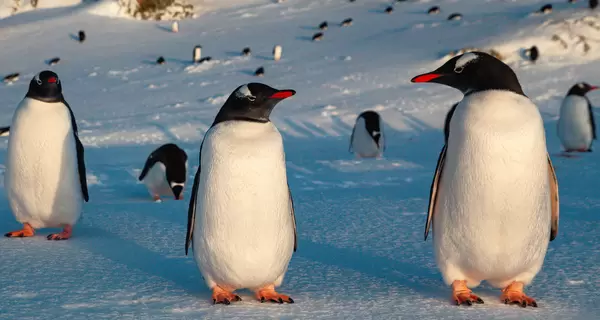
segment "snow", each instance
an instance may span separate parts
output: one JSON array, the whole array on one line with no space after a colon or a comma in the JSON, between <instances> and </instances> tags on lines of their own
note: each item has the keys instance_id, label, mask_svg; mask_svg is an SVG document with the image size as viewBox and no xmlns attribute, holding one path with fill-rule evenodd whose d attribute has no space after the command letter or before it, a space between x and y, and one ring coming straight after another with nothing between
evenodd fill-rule
<instances>
[{"instance_id":1,"label":"snow","mask_svg":"<svg viewBox=\"0 0 600 320\"><path fill-rule=\"evenodd\" d=\"M532 14L545 3L541 1L455 0L398 2L392 15L383 12L389 1L305 0L277 2L268 0L210 0L197 19L179 21L179 33L170 33L170 23L119 18L107 2L79 4L24 12L0 20L0 73L21 72L20 79L11 84L0 84L0 125L9 125L16 105L25 96L30 78L45 68L59 73L66 98L75 113L86 152L90 197L71 240L51 243L44 238L51 230L40 230L34 238L0 240L0 319L81 319L318 318L361 319L595 319L600 312L600 239L599 154L595 152L568 159L556 156L561 150L556 133L557 111L566 92L577 81L599 84L600 53L598 49L600 12L587 9L587 1L555 3L551 15ZM457 91L440 85L409 83L413 76L434 70L448 59L447 52L467 47L498 50L515 70L527 95L538 105L546 123L548 147L559 178L561 214L558 238L551 242L544 266L527 291L541 307L524 309L499 302L500 292L486 285L474 289L486 303L471 307L455 307L433 259L432 240L422 241L431 180L444 139L442 128L446 111L463 96ZM276 106L271 118L284 137L289 183L295 199L299 244L280 292L291 295L297 303L290 305L260 304L248 291L241 291L242 303L214 306L192 256L184 256L187 206L201 140L221 105L236 87L257 80L279 89L295 89L298 94ZM167 142L178 143L190 156L189 180L184 191L186 200L154 203L136 177L150 151ZM355 160L347 147L356 116L367 109L376 110L385 122L386 147L384 160ZM5 192L0 192L0 230L6 232L20 227L10 212ZM192 65L192 50L198 44L212 61ZM541 50L536 64L527 61L522 52L534 44ZM330 23L322 42L310 41L322 20ZM286 49L282 59L274 62L271 50L276 43ZM5 164L7 137L0 137L0 164ZM87 41L80 43L72 39L79 30L86 30ZM462 21L448 21L445 17L454 11L463 14ZM441 6L441 15L427 15L427 11L433 4ZM62 61L51 67L43 62L58 55ZM588 95L593 104L600 105L599 91ZM265 76L257 79L252 72L264 66ZM352 27L340 27L341 21L352 17ZM253 49L250 57L240 55L244 46ZM155 65L158 56L164 56L167 64Z\"/></svg>"}]
</instances>

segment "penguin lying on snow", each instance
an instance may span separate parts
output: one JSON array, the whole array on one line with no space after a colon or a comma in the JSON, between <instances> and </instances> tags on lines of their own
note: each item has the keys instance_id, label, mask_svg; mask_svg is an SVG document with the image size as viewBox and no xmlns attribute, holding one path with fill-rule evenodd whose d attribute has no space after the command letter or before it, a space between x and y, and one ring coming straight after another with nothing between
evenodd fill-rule
<instances>
[{"instance_id":1,"label":"penguin lying on snow","mask_svg":"<svg viewBox=\"0 0 600 320\"><path fill-rule=\"evenodd\" d=\"M281 101L294 95L294 90L278 90L260 83L250 83L238 87L229 97L218 113L212 125L206 133L200 148L200 163L194 179L188 214L188 224L185 251L187 256L189 245L193 245L194 256L208 287L212 289L213 302L226 304L241 300L233 291L244 288L254 290L257 300L293 303L293 299L275 291L275 287L281 285L292 255L297 246L293 199L287 181L284 150L281 135L269 118L274 107Z\"/></svg>"},{"instance_id":2,"label":"penguin lying on snow","mask_svg":"<svg viewBox=\"0 0 600 320\"><path fill-rule=\"evenodd\" d=\"M165 195L174 196L176 200L183 200L183 190L187 176L188 158L184 150L172 143L161 146L152 152L147 159L138 180L145 183L150 193L155 201L161 201L160 196Z\"/></svg>"},{"instance_id":3,"label":"penguin lying on snow","mask_svg":"<svg viewBox=\"0 0 600 320\"><path fill-rule=\"evenodd\" d=\"M385 148L383 132L383 125L380 115L374 111L369 110L360 114L357 118L351 135L350 142L349 152L354 152L357 158L368 158L381 157Z\"/></svg>"},{"instance_id":4,"label":"penguin lying on snow","mask_svg":"<svg viewBox=\"0 0 600 320\"><path fill-rule=\"evenodd\" d=\"M26 96L17 107L13 117L8 144L6 168L4 181L11 209L17 220L23 224L23 229L7 233L6 237L29 237L34 235L34 229L64 227L63 232L48 235L48 240L64 240L71 237L73 226L80 217L83 201L89 200L84 159L84 148L78 137L78 131L74 115L70 107L63 97L61 81L55 73L50 71L42 71L31 80Z\"/></svg>"},{"instance_id":5,"label":"penguin lying on snow","mask_svg":"<svg viewBox=\"0 0 600 320\"><path fill-rule=\"evenodd\" d=\"M591 103L585 95L591 91L599 88L596 86L592 86L584 82L580 82L571 87L563 101L560 110L560 114L557 126L557 132L562 145L566 152L591 152L592 141L596 139L596 127Z\"/></svg>"},{"instance_id":6,"label":"penguin lying on snow","mask_svg":"<svg viewBox=\"0 0 600 320\"><path fill-rule=\"evenodd\" d=\"M483 52L469 52L451 59L435 71L415 77L412 82L430 82L443 84L458 89L465 95L455 108L450 118L448 139L441 151L433 180L425 229L425 240L433 222L434 249L438 266L446 283L452 285L454 301L458 304L484 303L468 288L477 286L485 279L493 286L503 288L501 298L504 303L518 303L521 307L537 306L536 301L523 293L523 287L531 282L542 266L549 242L556 238L558 230L559 204L557 179L547 150L543 122L539 110L525 95L514 72L503 62Z\"/></svg>"}]
</instances>

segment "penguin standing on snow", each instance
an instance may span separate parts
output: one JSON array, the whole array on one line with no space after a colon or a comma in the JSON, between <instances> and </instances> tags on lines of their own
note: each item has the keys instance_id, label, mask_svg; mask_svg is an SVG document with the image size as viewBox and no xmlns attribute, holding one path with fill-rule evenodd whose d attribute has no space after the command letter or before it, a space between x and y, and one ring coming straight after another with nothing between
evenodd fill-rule
<instances>
[{"instance_id":1,"label":"penguin standing on snow","mask_svg":"<svg viewBox=\"0 0 600 320\"><path fill-rule=\"evenodd\" d=\"M350 142L349 152L354 152L357 158L369 158L380 157L385 149L383 130L383 125L380 115L374 111L369 110L360 114L357 118L351 135Z\"/></svg>"},{"instance_id":2,"label":"penguin standing on snow","mask_svg":"<svg viewBox=\"0 0 600 320\"><path fill-rule=\"evenodd\" d=\"M138 180L145 183L149 192L153 197L156 202L161 201L160 196L165 195L174 196L176 200L183 200L183 190L187 176L188 158L186 152L173 143L168 143L158 148L151 153L147 159Z\"/></svg>"},{"instance_id":3,"label":"penguin standing on snow","mask_svg":"<svg viewBox=\"0 0 600 320\"><path fill-rule=\"evenodd\" d=\"M10 129L5 176L4 181L11 209L17 220L23 224L23 229L7 233L6 237L29 237L34 235L35 229L63 227L63 232L48 235L48 240L64 240L71 237L73 225L79 220L83 201L89 200L84 159L84 148L78 137L78 131L74 115L69 105L63 97L61 81L53 71L42 71L31 80L26 96L16 108Z\"/></svg>"},{"instance_id":4,"label":"penguin standing on snow","mask_svg":"<svg viewBox=\"0 0 600 320\"><path fill-rule=\"evenodd\" d=\"M269 118L274 107L281 101L294 95L295 90L278 90L260 83L250 83L238 87L229 97L218 113L212 125L206 133L200 148L200 165L195 175L188 213L188 224L185 248L186 256L191 242L196 261L208 287L212 290L213 303L228 303L242 300L232 291L243 288L252 289L260 302L293 303L293 299L274 290L281 285L293 253L297 247L295 218L293 200L287 181L284 150L281 135Z\"/></svg>"},{"instance_id":5,"label":"penguin standing on snow","mask_svg":"<svg viewBox=\"0 0 600 320\"><path fill-rule=\"evenodd\" d=\"M592 141L596 139L596 128L592 106L586 95L590 91L598 89L598 86L592 86L584 82L580 82L571 87L562 103L557 128L558 135L562 145L566 152L591 152Z\"/></svg>"},{"instance_id":6,"label":"penguin standing on snow","mask_svg":"<svg viewBox=\"0 0 600 320\"><path fill-rule=\"evenodd\" d=\"M436 260L446 284L452 286L454 300L458 305L484 302L468 288L477 287L484 279L494 287L502 288L501 302L537 307L536 301L523 292L524 285L529 285L542 266L549 242L557 237L559 209L558 188L556 176L547 150L543 122L539 110L525 95L514 72L507 65L490 55L482 52L469 52L451 59L435 71L417 76L411 80L417 83L430 82L442 84L461 90L464 96L451 114L448 141L441 150L431 188L429 207L425 230L425 240L433 222L433 237Z\"/></svg>"}]
</instances>

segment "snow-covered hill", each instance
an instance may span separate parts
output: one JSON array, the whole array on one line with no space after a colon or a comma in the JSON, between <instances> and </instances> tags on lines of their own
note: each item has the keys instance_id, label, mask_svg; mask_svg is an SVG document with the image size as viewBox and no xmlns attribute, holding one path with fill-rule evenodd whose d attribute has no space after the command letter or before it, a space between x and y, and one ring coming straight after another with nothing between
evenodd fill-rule
<instances>
[{"instance_id":1,"label":"snow-covered hill","mask_svg":"<svg viewBox=\"0 0 600 320\"><path fill-rule=\"evenodd\" d=\"M179 33L170 32L170 22L119 19L102 3L84 3L26 12L0 20L0 74L21 73L15 83L0 84L0 125L9 124L15 107L26 93L29 81L39 70L52 69L61 77L65 96L75 112L86 152L90 199L70 241L48 242L42 229L35 238L0 240L0 319L210 319L214 318L465 319L595 319L600 313L600 214L600 172L597 152L570 159L555 156L561 150L555 131L559 103L571 85L578 81L600 84L598 12L588 10L586 2L554 1L552 14L534 14L546 1L460 0L394 2L392 15L383 13L391 1L304 0L272 1L205 1L213 6L194 19L179 21ZM443 282L434 261L431 240L422 240L430 183L444 138L441 130L447 109L462 96L456 91L442 86L410 84L411 77L442 65L448 52L469 47L498 50L515 70L527 95L538 105L545 119L548 144L558 176L561 195L561 220L558 238L551 243L543 269L526 292L538 300L539 309L506 306L498 300L500 292L484 285L476 290L487 303L468 308L451 305L450 290ZM188 152L191 170L197 168L199 144L224 100L238 85L254 81L297 90L297 95L280 104L271 116L284 137L290 187L295 196L299 245L281 290L295 299L292 305L260 304L247 291L242 293L243 302L227 306L214 306L192 257L184 255L187 201L153 202L136 178L148 154L162 143L175 142ZM384 117L387 148L384 159L355 161L347 148L356 115L368 109L376 110ZM4 191L0 193L0 230L9 231L19 226L10 212ZM211 61L200 65L191 64L193 46L199 45ZM540 47L540 59L534 64L525 60L521 51L533 45ZM319 24L326 19L330 26L319 43L310 41ZM270 54L274 45L283 45L283 59L274 62ZM0 138L0 165L5 163L7 138ZM79 30L86 31L87 40L81 44L73 39ZM425 13L433 4L442 7L438 16ZM61 63L49 67L44 61L59 56ZM457 11L464 19L450 22L446 18ZM259 79L252 74L261 65L266 75ZM588 95L593 103L600 105L599 92ZM345 18L353 18L352 27L338 26ZM252 56L241 57L243 47L252 47ZM154 64L159 55L168 61L163 65ZM183 192L189 200L190 186Z\"/></svg>"}]
</instances>

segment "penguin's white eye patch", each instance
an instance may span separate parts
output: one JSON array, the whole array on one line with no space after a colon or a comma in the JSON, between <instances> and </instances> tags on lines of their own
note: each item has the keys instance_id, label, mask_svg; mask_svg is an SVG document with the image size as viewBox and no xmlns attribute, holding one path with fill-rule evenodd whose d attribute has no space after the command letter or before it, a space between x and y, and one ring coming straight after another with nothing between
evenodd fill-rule
<instances>
[{"instance_id":1,"label":"penguin's white eye patch","mask_svg":"<svg viewBox=\"0 0 600 320\"><path fill-rule=\"evenodd\" d=\"M249 100L251 101L255 101L256 97L252 95L252 93L248 87L249 86L245 85L241 87L236 91L236 96L240 98L244 98Z\"/></svg>"},{"instance_id":2,"label":"penguin's white eye patch","mask_svg":"<svg viewBox=\"0 0 600 320\"><path fill-rule=\"evenodd\" d=\"M579 88L583 88L585 86L581 83L579 83L578 86Z\"/></svg>"},{"instance_id":3,"label":"penguin's white eye patch","mask_svg":"<svg viewBox=\"0 0 600 320\"><path fill-rule=\"evenodd\" d=\"M456 61L454 71L458 73L462 72L467 64L471 63L477 60L479 57L477 54L473 53L465 53Z\"/></svg>"}]
</instances>

